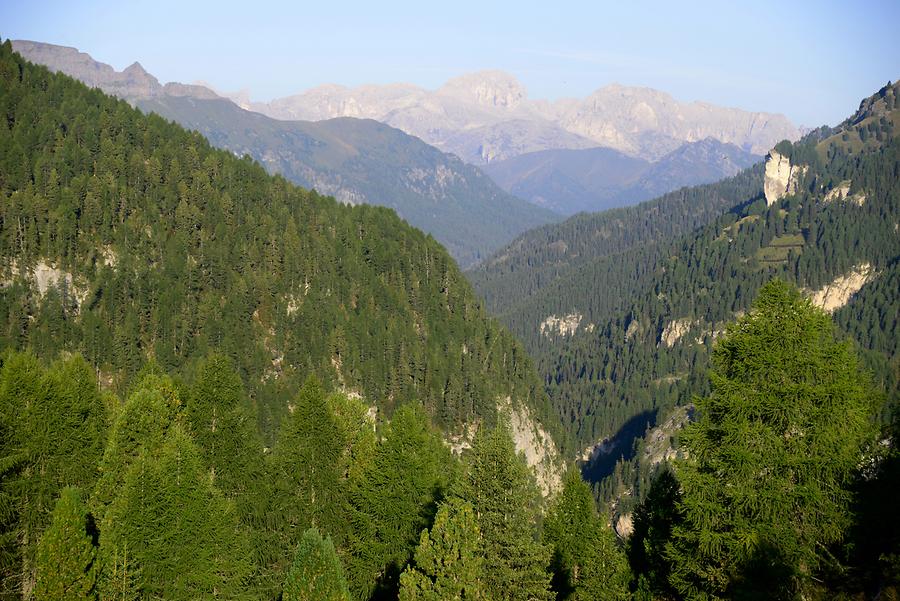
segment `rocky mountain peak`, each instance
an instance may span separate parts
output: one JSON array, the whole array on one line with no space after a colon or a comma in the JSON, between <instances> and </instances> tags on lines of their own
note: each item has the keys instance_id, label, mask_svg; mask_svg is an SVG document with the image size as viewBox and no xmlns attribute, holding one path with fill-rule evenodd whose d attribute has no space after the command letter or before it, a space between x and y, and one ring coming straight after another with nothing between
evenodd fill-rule
<instances>
[{"instance_id":1,"label":"rocky mountain peak","mask_svg":"<svg viewBox=\"0 0 900 601\"><path fill-rule=\"evenodd\" d=\"M895 80L894 83L889 82L875 94L862 100L856 113L842 124L844 126L855 125L872 116L880 116L889 113L898 106L898 97L900 97L900 80Z\"/></svg>"},{"instance_id":2,"label":"rocky mountain peak","mask_svg":"<svg viewBox=\"0 0 900 601\"><path fill-rule=\"evenodd\" d=\"M149 77L149 74L142 66L138 61L136 61L123 70L123 74L126 74L132 77Z\"/></svg>"},{"instance_id":3,"label":"rocky mountain peak","mask_svg":"<svg viewBox=\"0 0 900 601\"><path fill-rule=\"evenodd\" d=\"M505 72L497 70L488 70L467 74L450 80L437 92L441 94L472 102L478 105L494 108L503 108L512 109L521 105L527 98L527 90L515 77Z\"/></svg>"}]
</instances>

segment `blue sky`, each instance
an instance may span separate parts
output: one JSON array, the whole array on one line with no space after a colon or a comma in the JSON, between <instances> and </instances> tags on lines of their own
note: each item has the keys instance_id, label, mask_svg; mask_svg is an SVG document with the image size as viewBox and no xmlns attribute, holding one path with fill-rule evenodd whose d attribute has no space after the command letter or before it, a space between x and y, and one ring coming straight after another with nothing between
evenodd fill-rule
<instances>
[{"instance_id":1,"label":"blue sky","mask_svg":"<svg viewBox=\"0 0 900 601\"><path fill-rule=\"evenodd\" d=\"M778 0L694 2L619 1L563 2L418 1L414 2L323 0L217 2L153 0L78 1L0 0L0 37L29 39L77 47L120 70L136 60L162 81L207 81L222 90L249 89L254 100L269 100L325 83L351 85L404 81L435 89L450 77L481 69L503 69L524 82L531 98L582 97L610 82L665 90L681 100L700 100L747 109L780 112L802 125L835 124L852 112L861 100L889 80L900 78L900 0L866 0L851 2Z\"/></svg>"}]
</instances>

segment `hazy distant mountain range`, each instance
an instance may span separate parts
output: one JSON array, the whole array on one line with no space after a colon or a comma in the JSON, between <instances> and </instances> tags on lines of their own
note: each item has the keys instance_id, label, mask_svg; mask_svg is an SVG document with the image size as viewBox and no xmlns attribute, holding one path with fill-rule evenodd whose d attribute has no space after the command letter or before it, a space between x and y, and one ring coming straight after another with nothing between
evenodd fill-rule
<instances>
[{"instance_id":1,"label":"hazy distant mountain range","mask_svg":"<svg viewBox=\"0 0 900 601\"><path fill-rule=\"evenodd\" d=\"M731 176L763 158L732 145L707 138L697 142L685 143L654 163L607 148L546 150L521 155L485 165L481 168L508 192L560 213L568 215L583 211L592 212L639 203L685 186L709 183Z\"/></svg>"},{"instance_id":2,"label":"hazy distant mountain range","mask_svg":"<svg viewBox=\"0 0 900 601\"><path fill-rule=\"evenodd\" d=\"M549 211L564 215L633 204L684 186L709 182L732 175L750 164L780 140L797 138L801 132L782 115L749 112L701 103L683 103L652 89L605 86L584 100L529 101L525 88L509 74L490 70L455 78L434 92L406 84L346 88L331 84L267 103L252 103L246 93L225 98L206 86L159 82L137 62L120 72L75 49L36 42L13 41L14 48L24 56L205 134L215 145L256 158L271 171L349 203L363 202L391 207L412 224L436 236L464 266L471 266L527 229L556 220ZM462 161L481 167L489 178Z\"/></svg>"},{"instance_id":3,"label":"hazy distant mountain range","mask_svg":"<svg viewBox=\"0 0 900 601\"><path fill-rule=\"evenodd\" d=\"M318 120L344 116L370 118L387 123L474 164L482 164L540 150L607 147L650 161L657 160L685 143L712 138L761 156L782 139L797 139L802 132L783 115L746 111L699 102L683 103L658 90L615 85L603 86L585 99L566 99L553 102L529 100L524 86L509 74L497 71L485 71L454 78L437 90L431 91L407 84L371 85L349 88L336 85L323 85L299 94L263 103L249 103L245 95L235 98L247 108L276 118Z\"/></svg>"},{"instance_id":4,"label":"hazy distant mountain range","mask_svg":"<svg viewBox=\"0 0 900 601\"><path fill-rule=\"evenodd\" d=\"M413 225L431 234L444 245L463 267L471 265L526 230L557 220L557 215L506 193L476 168L397 129L371 120L341 118L317 122L276 120L238 107L204 86L170 83L163 85L137 62L120 72L73 48L14 40L12 47L26 58L125 99L147 112L152 111L202 133L214 144L240 155L249 154L272 172L280 173L294 182L350 203L367 203L390 207Z\"/></svg>"}]
</instances>

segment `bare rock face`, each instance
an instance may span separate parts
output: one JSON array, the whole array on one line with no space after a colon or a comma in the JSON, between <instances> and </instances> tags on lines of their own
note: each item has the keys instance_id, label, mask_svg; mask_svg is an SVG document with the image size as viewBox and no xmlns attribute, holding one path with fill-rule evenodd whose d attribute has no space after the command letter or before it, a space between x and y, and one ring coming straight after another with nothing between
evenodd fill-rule
<instances>
[{"instance_id":1,"label":"bare rock face","mask_svg":"<svg viewBox=\"0 0 900 601\"><path fill-rule=\"evenodd\" d=\"M820 289L810 293L811 302L830 314L847 304L852 297L868 282L877 275L869 263L862 263L849 272L838 277L832 282Z\"/></svg>"},{"instance_id":2,"label":"bare rock face","mask_svg":"<svg viewBox=\"0 0 900 601\"><path fill-rule=\"evenodd\" d=\"M667 323L660 335L658 344L661 346L671 347L675 344L692 328L694 324L690 319L684 318L673 320Z\"/></svg>"},{"instance_id":3,"label":"bare rock face","mask_svg":"<svg viewBox=\"0 0 900 601\"><path fill-rule=\"evenodd\" d=\"M173 82L163 85L163 94L169 96L178 97L182 96L203 99L212 99L221 98L216 93L209 88L201 85L189 84L184 84Z\"/></svg>"},{"instance_id":4,"label":"bare rock face","mask_svg":"<svg viewBox=\"0 0 900 601\"><path fill-rule=\"evenodd\" d=\"M587 149L597 147L597 142L565 130L558 124L544 120L524 118L516 118L473 128L465 129L448 134L442 143L445 151L451 152L470 164L488 164L529 153L553 149Z\"/></svg>"},{"instance_id":5,"label":"bare rock face","mask_svg":"<svg viewBox=\"0 0 900 601\"><path fill-rule=\"evenodd\" d=\"M328 84L266 103L251 102L247 93L233 98L242 107L277 119L318 121L339 117L368 118L383 122L476 165L542 150L605 146L649 160L657 160L685 143L711 138L760 154L782 139L796 139L802 133L783 116L728 108L697 102L685 103L654 89L607 85L585 99L565 99L554 102L528 99L526 88L515 77L500 71L484 71L456 77L434 92L409 84L366 85L353 88ZM26 41L13 41L14 49L29 60L68 74L106 92L131 100L163 96L219 97L210 88L200 85L168 84L164 86L137 63L120 72L72 48Z\"/></svg>"},{"instance_id":6,"label":"bare rock face","mask_svg":"<svg viewBox=\"0 0 900 601\"><path fill-rule=\"evenodd\" d=\"M783 138L796 139L801 132L782 115L751 112L699 102L684 103L663 92L647 88L630 87L613 84L599 89L586 99L563 113L560 119L568 130L593 139L604 145L651 160L657 159L685 142L695 142L709 137L747 149L756 154L761 154Z\"/></svg>"},{"instance_id":7,"label":"bare rock face","mask_svg":"<svg viewBox=\"0 0 900 601\"><path fill-rule=\"evenodd\" d=\"M432 91L406 84L372 85L349 88L333 85L324 85L293 96L253 105L254 110L275 118L319 120L343 116L372 118L391 125L474 164L483 164L541 150L606 146L633 156L655 161L685 143L712 138L761 155L781 139L797 139L801 132L782 115L746 111L697 102L683 103L658 90L612 85L601 88L585 99L567 99L551 102L528 99L526 88L508 73L487 71L465 75L451 80L438 90Z\"/></svg>"},{"instance_id":8,"label":"bare rock face","mask_svg":"<svg viewBox=\"0 0 900 601\"><path fill-rule=\"evenodd\" d=\"M766 156L764 186L764 190L767 206L771 206L782 198L796 192L799 178L806 173L808 166L792 165L789 158L772 149Z\"/></svg>"},{"instance_id":9,"label":"bare rock face","mask_svg":"<svg viewBox=\"0 0 900 601\"><path fill-rule=\"evenodd\" d=\"M449 80L437 93L456 98L460 100L491 108L515 109L525 101L527 96L527 91L520 82L510 75L501 71L483 71L465 75Z\"/></svg>"},{"instance_id":10,"label":"bare rock face","mask_svg":"<svg viewBox=\"0 0 900 601\"><path fill-rule=\"evenodd\" d=\"M510 397L498 399L497 408L499 413L506 416L509 420L512 435L516 450L524 456L527 464L533 470L538 485L544 497L550 497L560 490L564 468L555 445L550 435L541 427L539 422L532 417L528 407L521 405L514 405Z\"/></svg>"},{"instance_id":11,"label":"bare rock face","mask_svg":"<svg viewBox=\"0 0 900 601\"><path fill-rule=\"evenodd\" d=\"M630 537L634 530L633 517L633 513L629 513L618 516L615 521L615 531L620 540L624 540Z\"/></svg>"},{"instance_id":12,"label":"bare rock face","mask_svg":"<svg viewBox=\"0 0 900 601\"><path fill-rule=\"evenodd\" d=\"M583 318L582 314L576 312L571 314L558 317L555 315L550 315L540 324L539 329L542 336L550 337L553 335L558 335L564 337L574 335L577 331L580 324Z\"/></svg>"}]
</instances>

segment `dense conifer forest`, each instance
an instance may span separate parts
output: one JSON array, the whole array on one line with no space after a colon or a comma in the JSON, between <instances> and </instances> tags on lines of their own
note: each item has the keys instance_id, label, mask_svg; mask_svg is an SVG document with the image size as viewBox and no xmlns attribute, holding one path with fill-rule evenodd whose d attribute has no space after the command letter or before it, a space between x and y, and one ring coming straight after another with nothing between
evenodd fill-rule
<instances>
[{"instance_id":1,"label":"dense conifer forest","mask_svg":"<svg viewBox=\"0 0 900 601\"><path fill-rule=\"evenodd\" d=\"M416 399L435 422L450 430L480 416L492 422L496 397L508 396L531 407L539 417L549 415L529 358L503 328L487 318L472 290L444 249L386 209L369 206L349 207L266 174L258 164L212 148L205 139L152 115L145 117L125 103L18 59L4 50L0 99L7 122L0 135L3 204L0 208L3 291L0 297L0 344L30 349L43 358L54 359L60 351L79 351L114 389L122 392L149 356L168 372L185 371L213 349L230 357L248 385L269 443L291 392L313 373L326 385L377 400L379 410L390 416L395 407Z\"/></svg>"},{"instance_id":2,"label":"dense conifer forest","mask_svg":"<svg viewBox=\"0 0 900 601\"><path fill-rule=\"evenodd\" d=\"M842 135L868 129L873 115L780 150L807 169L795 193L768 207L755 193L716 218L714 193L683 192L710 201L682 221L652 226L666 232L614 242L571 272L585 283L608 273L608 293L583 308L594 337L574 337L550 385L553 407L521 344L488 316L445 250L383 208L344 206L266 174L258 164L212 149L203 138L21 59L6 42L0 48L0 276L0 599L166 599L401 600L853 599L897 596L900 583L900 530L893 501L900 477L896 417L897 148L887 124L855 141ZM547 496L517 446L523 414L499 409L507 397L569 450L634 411L672 406L693 393L693 422L679 434L682 454L654 477L645 473L631 537L620 541L610 528L609 514L573 464ZM815 288L864 260L878 276L833 317L815 306L795 284ZM658 346L659 327L673 317L689 317L695 330L718 328L695 345ZM722 185L739 191L759 185L758 167ZM522 297L539 317L551 308L533 290ZM846 180L850 201L819 202ZM541 335L524 336L546 373ZM554 286L566 303L581 293L557 277ZM574 398L603 400L609 407L569 402Z\"/></svg>"},{"instance_id":3,"label":"dense conifer forest","mask_svg":"<svg viewBox=\"0 0 900 601\"><path fill-rule=\"evenodd\" d=\"M692 395L707 391L704 365L725 324L748 310L760 287L771 278L783 278L812 293L825 288L855 270L864 269L867 285L834 313L835 322L859 344L865 364L892 405L900 398L897 344L900 301L896 292L900 251L900 187L897 182L900 159L894 124L900 114L895 105L898 85L888 85L862 104L861 111L836 128L820 128L796 144L785 142L778 149L805 170L791 193L769 207L763 195L763 165L756 166L729 180L676 192L636 207L578 217L528 233L470 275L488 303L534 355L556 410L582 447L622 433L627 445L649 425L662 421L674 406L688 404ZM539 326L548 316L578 316L576 332L565 334ZM709 222L693 231L686 231L703 220Z\"/></svg>"}]
</instances>

